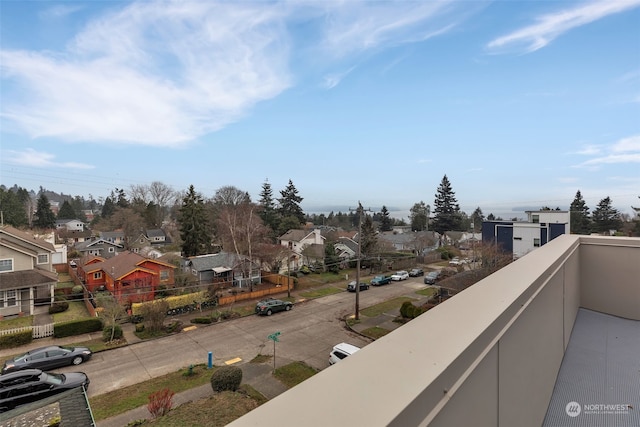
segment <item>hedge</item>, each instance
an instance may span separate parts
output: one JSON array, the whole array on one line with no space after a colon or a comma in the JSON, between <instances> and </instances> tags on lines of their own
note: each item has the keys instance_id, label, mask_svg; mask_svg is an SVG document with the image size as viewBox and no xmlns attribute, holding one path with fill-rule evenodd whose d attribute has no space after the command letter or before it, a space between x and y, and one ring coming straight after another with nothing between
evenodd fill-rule
<instances>
[{"instance_id":1,"label":"hedge","mask_svg":"<svg viewBox=\"0 0 640 427\"><path fill-rule=\"evenodd\" d=\"M193 301L202 302L209 300L209 296L207 291L199 291L199 292L182 295L163 298L163 300L167 302L169 306L169 309L172 309L186 306L195 302ZM133 315L140 315L141 309L144 305L153 304L155 301L147 301L149 302L135 303L132 304L131 309Z\"/></svg>"},{"instance_id":2,"label":"hedge","mask_svg":"<svg viewBox=\"0 0 640 427\"><path fill-rule=\"evenodd\" d=\"M15 347L31 343L33 339L33 332L30 330L26 330L28 331L14 333L0 336L0 349L6 349Z\"/></svg>"},{"instance_id":3,"label":"hedge","mask_svg":"<svg viewBox=\"0 0 640 427\"><path fill-rule=\"evenodd\" d=\"M100 331L103 329L103 324L101 319L97 318L88 318L75 321L71 321L57 324L54 325L54 337L57 338L72 336L93 332Z\"/></svg>"},{"instance_id":4,"label":"hedge","mask_svg":"<svg viewBox=\"0 0 640 427\"><path fill-rule=\"evenodd\" d=\"M229 391L236 391L239 387L241 383L243 374L241 369L236 366L223 366L213 373L210 379L211 385L214 392Z\"/></svg>"}]
</instances>

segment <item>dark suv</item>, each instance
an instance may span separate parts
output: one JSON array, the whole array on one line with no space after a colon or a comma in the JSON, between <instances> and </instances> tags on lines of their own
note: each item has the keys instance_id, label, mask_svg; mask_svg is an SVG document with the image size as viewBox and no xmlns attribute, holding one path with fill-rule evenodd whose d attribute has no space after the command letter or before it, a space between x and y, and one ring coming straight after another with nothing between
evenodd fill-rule
<instances>
[{"instance_id":1,"label":"dark suv","mask_svg":"<svg viewBox=\"0 0 640 427\"><path fill-rule=\"evenodd\" d=\"M257 314L270 316L272 313L282 311L290 311L293 307L293 303L277 299L270 298L258 302L256 306L255 311Z\"/></svg>"},{"instance_id":2,"label":"dark suv","mask_svg":"<svg viewBox=\"0 0 640 427\"><path fill-rule=\"evenodd\" d=\"M0 412L4 412L25 404L34 402L59 393L78 387L88 388L90 382L86 374L79 372L61 374L42 371L38 369L25 369L0 376Z\"/></svg>"}]
</instances>

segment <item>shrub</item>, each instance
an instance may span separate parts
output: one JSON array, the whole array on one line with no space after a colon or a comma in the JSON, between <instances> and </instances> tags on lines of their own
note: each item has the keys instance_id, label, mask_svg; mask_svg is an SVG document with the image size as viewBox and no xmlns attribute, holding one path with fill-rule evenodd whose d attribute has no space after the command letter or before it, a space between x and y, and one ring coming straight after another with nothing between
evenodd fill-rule
<instances>
[{"instance_id":1,"label":"shrub","mask_svg":"<svg viewBox=\"0 0 640 427\"><path fill-rule=\"evenodd\" d=\"M69 307L69 303L66 301L58 301L53 303L52 303L48 310L49 314L60 313L66 311Z\"/></svg>"},{"instance_id":2,"label":"shrub","mask_svg":"<svg viewBox=\"0 0 640 427\"><path fill-rule=\"evenodd\" d=\"M145 328L143 323L139 323L135 325L135 332L139 332L137 333L143 332Z\"/></svg>"},{"instance_id":3,"label":"shrub","mask_svg":"<svg viewBox=\"0 0 640 427\"><path fill-rule=\"evenodd\" d=\"M116 324L112 327L110 326L104 327L102 333L103 341L106 342L113 340L121 339L123 336L123 332L121 326Z\"/></svg>"},{"instance_id":4,"label":"shrub","mask_svg":"<svg viewBox=\"0 0 640 427\"><path fill-rule=\"evenodd\" d=\"M166 388L156 392L149 395L149 402L147 408L151 414L154 419L163 416L169 412L173 404L173 396L176 394L171 390Z\"/></svg>"},{"instance_id":5,"label":"shrub","mask_svg":"<svg viewBox=\"0 0 640 427\"><path fill-rule=\"evenodd\" d=\"M229 391L236 391L240 386L242 379L242 371L239 367L233 366L223 366L213 373L210 380L212 388L214 392Z\"/></svg>"},{"instance_id":6,"label":"shrub","mask_svg":"<svg viewBox=\"0 0 640 427\"><path fill-rule=\"evenodd\" d=\"M417 317L425 311L422 308L414 306L411 302L412 301L405 301L402 305L400 309L400 313L403 318L412 319L416 317Z\"/></svg>"},{"instance_id":7,"label":"shrub","mask_svg":"<svg viewBox=\"0 0 640 427\"><path fill-rule=\"evenodd\" d=\"M72 287L70 298L75 299L82 299L84 296L84 287L81 285L76 285Z\"/></svg>"},{"instance_id":8,"label":"shrub","mask_svg":"<svg viewBox=\"0 0 640 427\"><path fill-rule=\"evenodd\" d=\"M83 334L102 330L103 326L102 321L98 318L89 318L57 324L54 327L54 337L58 338Z\"/></svg>"},{"instance_id":9,"label":"shrub","mask_svg":"<svg viewBox=\"0 0 640 427\"><path fill-rule=\"evenodd\" d=\"M33 339L33 334L31 330L26 331L14 333L0 336L0 349L6 349L15 347L31 343Z\"/></svg>"},{"instance_id":10,"label":"shrub","mask_svg":"<svg viewBox=\"0 0 640 427\"><path fill-rule=\"evenodd\" d=\"M209 324L213 322L212 318L210 317L198 317L191 319L191 323L198 324Z\"/></svg>"}]
</instances>

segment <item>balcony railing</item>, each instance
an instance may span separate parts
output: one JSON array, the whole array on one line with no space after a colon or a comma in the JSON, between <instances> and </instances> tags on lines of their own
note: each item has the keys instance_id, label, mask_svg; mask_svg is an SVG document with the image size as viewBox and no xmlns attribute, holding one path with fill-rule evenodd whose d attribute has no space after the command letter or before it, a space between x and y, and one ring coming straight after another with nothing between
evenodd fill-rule
<instances>
[{"instance_id":1,"label":"balcony railing","mask_svg":"<svg viewBox=\"0 0 640 427\"><path fill-rule=\"evenodd\" d=\"M375 426L542 426L579 307L633 320L640 320L640 239L608 237L565 235L557 238L488 277L393 332L370 344L354 355L329 368L235 421L232 426L263 425L267 422L282 425L327 426L332 425Z\"/></svg>"}]
</instances>

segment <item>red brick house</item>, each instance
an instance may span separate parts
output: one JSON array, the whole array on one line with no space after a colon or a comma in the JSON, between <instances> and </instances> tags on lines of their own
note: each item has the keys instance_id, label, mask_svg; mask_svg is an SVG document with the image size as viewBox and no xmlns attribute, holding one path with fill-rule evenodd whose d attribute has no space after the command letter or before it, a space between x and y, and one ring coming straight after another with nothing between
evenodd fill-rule
<instances>
[{"instance_id":1,"label":"red brick house","mask_svg":"<svg viewBox=\"0 0 640 427\"><path fill-rule=\"evenodd\" d=\"M79 276L91 293L101 289L105 289L112 293L120 303L142 302L153 299L160 287L170 288L174 286L174 266L154 259L149 259L132 252L127 251L109 259L98 257L89 257L83 258L77 267Z\"/></svg>"}]
</instances>

